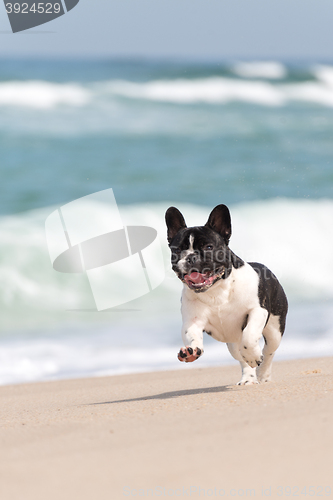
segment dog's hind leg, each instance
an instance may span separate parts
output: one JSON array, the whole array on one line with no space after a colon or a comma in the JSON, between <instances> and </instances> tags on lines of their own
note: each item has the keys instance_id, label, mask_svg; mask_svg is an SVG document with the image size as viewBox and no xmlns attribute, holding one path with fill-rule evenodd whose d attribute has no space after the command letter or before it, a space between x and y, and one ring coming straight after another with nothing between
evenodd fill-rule
<instances>
[{"instance_id":1,"label":"dog's hind leg","mask_svg":"<svg viewBox=\"0 0 333 500\"><path fill-rule=\"evenodd\" d=\"M237 385L244 385L257 384L258 382L257 380L256 369L249 366L243 359L240 353L239 346L237 343L227 343L227 346L231 355L240 362L242 370L242 376L240 380Z\"/></svg>"},{"instance_id":2,"label":"dog's hind leg","mask_svg":"<svg viewBox=\"0 0 333 500\"><path fill-rule=\"evenodd\" d=\"M263 331L264 341L265 339L265 345L263 351L263 361L257 369L257 374L259 382L267 382L271 380L272 363L275 352L279 346L282 338L280 327L279 316L271 315L267 324Z\"/></svg>"}]
</instances>

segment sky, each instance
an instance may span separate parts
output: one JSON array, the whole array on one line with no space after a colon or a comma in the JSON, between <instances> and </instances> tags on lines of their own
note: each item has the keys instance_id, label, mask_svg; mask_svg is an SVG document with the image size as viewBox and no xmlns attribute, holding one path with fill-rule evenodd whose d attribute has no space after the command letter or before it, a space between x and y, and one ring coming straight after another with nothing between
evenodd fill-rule
<instances>
[{"instance_id":1,"label":"sky","mask_svg":"<svg viewBox=\"0 0 333 500\"><path fill-rule=\"evenodd\" d=\"M187 59L208 60L245 59L270 59L318 61L333 61L333 0L327 0L80 0L78 5L63 16L51 22L24 32L12 34L4 5L0 4L0 57L17 58L37 57L50 58L89 58L106 57Z\"/></svg>"}]
</instances>

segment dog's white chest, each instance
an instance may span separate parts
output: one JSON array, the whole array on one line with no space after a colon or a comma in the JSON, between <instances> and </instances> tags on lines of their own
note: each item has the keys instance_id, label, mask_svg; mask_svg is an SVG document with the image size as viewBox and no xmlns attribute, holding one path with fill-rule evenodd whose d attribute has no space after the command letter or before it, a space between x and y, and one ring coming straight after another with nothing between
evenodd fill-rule
<instances>
[{"instance_id":1,"label":"dog's white chest","mask_svg":"<svg viewBox=\"0 0 333 500\"><path fill-rule=\"evenodd\" d=\"M229 277L225 280L221 280L212 287L207 292L196 294L184 287L182 302L182 310L183 318L201 324L203 329L215 339L222 342L238 342L242 334L242 329L246 320L246 316L251 309L259 305L258 290L258 276L251 266L246 264L239 269L234 269Z\"/></svg>"}]
</instances>

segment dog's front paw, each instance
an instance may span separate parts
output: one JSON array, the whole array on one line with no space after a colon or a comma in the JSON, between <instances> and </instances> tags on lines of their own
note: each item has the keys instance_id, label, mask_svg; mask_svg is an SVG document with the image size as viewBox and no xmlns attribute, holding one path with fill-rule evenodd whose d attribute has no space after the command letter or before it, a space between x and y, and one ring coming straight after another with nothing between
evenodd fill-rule
<instances>
[{"instance_id":1,"label":"dog's front paw","mask_svg":"<svg viewBox=\"0 0 333 500\"><path fill-rule=\"evenodd\" d=\"M178 353L178 357L179 361L184 362L192 362L198 359L203 353L203 349L197 348L199 347L193 348L188 346L186 347L182 347Z\"/></svg>"},{"instance_id":2,"label":"dog's front paw","mask_svg":"<svg viewBox=\"0 0 333 500\"><path fill-rule=\"evenodd\" d=\"M259 346L257 346L254 348L250 348L246 346L243 346L240 350L240 352L244 360L247 364L253 368L255 368L261 364L263 360L263 356L261 350Z\"/></svg>"}]
</instances>

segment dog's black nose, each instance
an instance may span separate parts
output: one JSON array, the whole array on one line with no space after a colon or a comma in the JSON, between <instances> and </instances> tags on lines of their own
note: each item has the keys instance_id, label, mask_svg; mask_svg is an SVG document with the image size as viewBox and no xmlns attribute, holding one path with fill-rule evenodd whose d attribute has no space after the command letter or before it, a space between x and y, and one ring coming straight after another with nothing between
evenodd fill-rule
<instances>
[{"instance_id":1,"label":"dog's black nose","mask_svg":"<svg viewBox=\"0 0 333 500\"><path fill-rule=\"evenodd\" d=\"M194 254L190 254L188 257L187 255L186 262L191 265L195 264L198 260L198 255Z\"/></svg>"}]
</instances>

